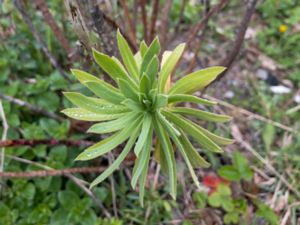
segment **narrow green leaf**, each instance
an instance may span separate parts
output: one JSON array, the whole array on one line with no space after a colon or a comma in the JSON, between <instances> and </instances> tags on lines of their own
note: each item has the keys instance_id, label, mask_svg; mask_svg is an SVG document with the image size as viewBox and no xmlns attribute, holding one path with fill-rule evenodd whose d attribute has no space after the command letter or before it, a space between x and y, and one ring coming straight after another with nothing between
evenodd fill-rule
<instances>
[{"instance_id":1,"label":"narrow green leaf","mask_svg":"<svg viewBox=\"0 0 300 225\"><path fill-rule=\"evenodd\" d=\"M180 94L176 94L172 95L169 95L168 98L168 103L186 102L190 102L198 104L211 106L217 104L217 102L215 102L200 98L192 95Z\"/></svg>"},{"instance_id":2,"label":"narrow green leaf","mask_svg":"<svg viewBox=\"0 0 300 225\"><path fill-rule=\"evenodd\" d=\"M228 145L234 143L234 140L232 139L222 137L214 134L200 126L197 125L193 123L194 126L202 132L213 141L217 144L222 145Z\"/></svg>"},{"instance_id":3,"label":"narrow green leaf","mask_svg":"<svg viewBox=\"0 0 300 225\"><path fill-rule=\"evenodd\" d=\"M202 146L214 152L220 153L223 152L221 148L209 138L202 132L198 129L189 121L180 116L170 112L164 111L161 112L171 121L176 125L182 129L183 131L191 136Z\"/></svg>"},{"instance_id":4,"label":"narrow green leaf","mask_svg":"<svg viewBox=\"0 0 300 225\"><path fill-rule=\"evenodd\" d=\"M226 115L221 115L213 113L195 109L182 107L175 107L170 110L170 111L174 113L177 113L185 115L193 116L199 119L207 121L220 122L226 122L232 119L230 117Z\"/></svg>"},{"instance_id":5,"label":"narrow green leaf","mask_svg":"<svg viewBox=\"0 0 300 225\"><path fill-rule=\"evenodd\" d=\"M107 55L101 53L94 49L93 50L93 54L94 58L97 63L113 80L117 81L118 78L127 79L128 75L126 71L121 67L119 65L116 61Z\"/></svg>"},{"instance_id":6,"label":"narrow green leaf","mask_svg":"<svg viewBox=\"0 0 300 225\"><path fill-rule=\"evenodd\" d=\"M155 55L151 60L148 66L147 67L146 72L145 72L147 75L150 82L151 89L152 87L156 87L157 77L158 75L159 61L158 57Z\"/></svg>"},{"instance_id":7,"label":"narrow green leaf","mask_svg":"<svg viewBox=\"0 0 300 225\"><path fill-rule=\"evenodd\" d=\"M143 105L138 102L134 101L131 99L127 99L125 100L121 103L133 111L138 112L143 112L144 110L144 109Z\"/></svg>"},{"instance_id":8,"label":"narrow green leaf","mask_svg":"<svg viewBox=\"0 0 300 225\"><path fill-rule=\"evenodd\" d=\"M143 150L139 153L137 158L135 164L132 175L131 184L133 188L134 189L135 189L138 179L142 173L145 167L145 165L147 165L149 161L149 157L151 149L152 139L153 127L149 127L151 128L148 130L146 138L144 143L143 146L141 146ZM139 140L138 141L139 143Z\"/></svg>"},{"instance_id":9,"label":"narrow green leaf","mask_svg":"<svg viewBox=\"0 0 300 225\"><path fill-rule=\"evenodd\" d=\"M181 44L177 46L172 53L167 59L165 63L163 64L160 72L159 81L159 90L162 94L164 92L165 86L168 79L174 69L180 58L184 50L185 46L185 44Z\"/></svg>"},{"instance_id":10,"label":"narrow green leaf","mask_svg":"<svg viewBox=\"0 0 300 225\"><path fill-rule=\"evenodd\" d=\"M155 104L155 108L162 108L166 106L167 106L168 102L168 98L167 95L162 94L158 94L156 98L156 100L154 104Z\"/></svg>"},{"instance_id":11,"label":"narrow green leaf","mask_svg":"<svg viewBox=\"0 0 300 225\"><path fill-rule=\"evenodd\" d=\"M144 57L145 54L148 49L148 47L144 40L140 43L140 48L139 48L141 56Z\"/></svg>"},{"instance_id":12,"label":"narrow green leaf","mask_svg":"<svg viewBox=\"0 0 300 225\"><path fill-rule=\"evenodd\" d=\"M160 120L162 124L166 124L170 130L173 130L171 131L177 135L175 136L180 136L181 134L175 127L173 124L168 121L164 115L163 115L158 111L157 113L158 117Z\"/></svg>"},{"instance_id":13,"label":"narrow green leaf","mask_svg":"<svg viewBox=\"0 0 300 225\"><path fill-rule=\"evenodd\" d=\"M77 156L76 160L89 160L100 156L110 151L122 143L131 136L131 134L140 123L140 120L137 120L129 126L117 133L95 144L88 148L83 152L79 155Z\"/></svg>"},{"instance_id":14,"label":"narrow green leaf","mask_svg":"<svg viewBox=\"0 0 300 225\"><path fill-rule=\"evenodd\" d=\"M191 94L197 91L202 89L212 82L220 74L227 68L223 67L217 66L215 67L211 67L194 72L185 76L175 83L171 88L169 92L169 94Z\"/></svg>"},{"instance_id":15,"label":"narrow green leaf","mask_svg":"<svg viewBox=\"0 0 300 225\"><path fill-rule=\"evenodd\" d=\"M161 69L167 61L167 60L170 56L172 53L172 51L164 51L162 56L161 65Z\"/></svg>"},{"instance_id":16,"label":"narrow green leaf","mask_svg":"<svg viewBox=\"0 0 300 225\"><path fill-rule=\"evenodd\" d=\"M151 117L148 113L144 115L143 119L143 123L141 132L137 142L134 149L134 152L137 157L139 157L140 152L144 146L149 135L148 135L149 133L152 129L152 119Z\"/></svg>"},{"instance_id":17,"label":"narrow green leaf","mask_svg":"<svg viewBox=\"0 0 300 225\"><path fill-rule=\"evenodd\" d=\"M161 146L159 139L157 138L156 140L154 152L154 158L158 164L159 164L163 173L168 174L168 170L166 158Z\"/></svg>"},{"instance_id":18,"label":"narrow green leaf","mask_svg":"<svg viewBox=\"0 0 300 225\"><path fill-rule=\"evenodd\" d=\"M181 153L187 165L193 180L197 187L198 188L200 188L200 184L196 174L195 173L195 172L189 158L188 157L186 153L186 151L184 147L181 143L177 136L173 130L173 127L169 125L171 124L166 123L166 121L161 119L163 117L160 117L160 120L161 122L168 132L173 141L176 145Z\"/></svg>"},{"instance_id":19,"label":"narrow green leaf","mask_svg":"<svg viewBox=\"0 0 300 225\"><path fill-rule=\"evenodd\" d=\"M100 79L93 75L81 70L75 69L71 69L72 74L74 75L79 82L85 85L85 82L92 81L98 82Z\"/></svg>"},{"instance_id":20,"label":"narrow green leaf","mask_svg":"<svg viewBox=\"0 0 300 225\"><path fill-rule=\"evenodd\" d=\"M140 52L138 52L134 55L134 59L136 63L138 71L139 71L142 63L142 57ZM134 80L139 81L137 79Z\"/></svg>"},{"instance_id":21,"label":"narrow green leaf","mask_svg":"<svg viewBox=\"0 0 300 225\"><path fill-rule=\"evenodd\" d=\"M125 100L125 99L118 89L117 89L111 85L103 81L96 81L98 82L88 81L90 82L85 82L85 84L93 93L99 97L104 99L114 104L119 104L123 101Z\"/></svg>"},{"instance_id":22,"label":"narrow green leaf","mask_svg":"<svg viewBox=\"0 0 300 225\"><path fill-rule=\"evenodd\" d=\"M118 29L117 34L117 39L118 45L123 62L127 69L130 74L131 75L135 78L138 79L138 68L135 60L131 50L128 44L125 39L122 35Z\"/></svg>"},{"instance_id":23,"label":"narrow green leaf","mask_svg":"<svg viewBox=\"0 0 300 225\"><path fill-rule=\"evenodd\" d=\"M127 81L123 79L118 79L118 81L119 87L121 91L125 97L133 100L137 102L139 102L139 99L138 90Z\"/></svg>"},{"instance_id":24,"label":"narrow green leaf","mask_svg":"<svg viewBox=\"0 0 300 225\"><path fill-rule=\"evenodd\" d=\"M196 150L189 140L186 135L182 132L182 134L179 138L184 148L188 158L190 161L193 167L196 168L200 167L204 168L208 168L210 165Z\"/></svg>"},{"instance_id":25,"label":"narrow green leaf","mask_svg":"<svg viewBox=\"0 0 300 225\"><path fill-rule=\"evenodd\" d=\"M92 112L86 110L81 108L70 108L60 111L69 117L77 120L88 121L105 121L114 119L119 118L124 115L122 114L99 114Z\"/></svg>"},{"instance_id":26,"label":"narrow green leaf","mask_svg":"<svg viewBox=\"0 0 300 225\"><path fill-rule=\"evenodd\" d=\"M91 183L90 188L94 187L95 186L100 183L113 173L114 171L118 169L120 165L124 160L133 146L136 139L137 139L139 132L139 128L137 128L130 137L125 147L121 152L115 161L102 173Z\"/></svg>"},{"instance_id":27,"label":"narrow green leaf","mask_svg":"<svg viewBox=\"0 0 300 225\"><path fill-rule=\"evenodd\" d=\"M150 157L150 151L146 151L148 152L148 155L146 161L147 162L144 166L143 170L140 176L139 183L139 200L142 207L144 207L144 200L145 186L148 170L149 165L148 167L149 162L148 164Z\"/></svg>"},{"instance_id":28,"label":"narrow green leaf","mask_svg":"<svg viewBox=\"0 0 300 225\"><path fill-rule=\"evenodd\" d=\"M142 63L141 66L139 75L142 76L144 72L145 72L150 62L155 55L159 55L160 49L160 44L158 38L156 37L152 42L148 49L143 57Z\"/></svg>"},{"instance_id":29,"label":"narrow green leaf","mask_svg":"<svg viewBox=\"0 0 300 225\"><path fill-rule=\"evenodd\" d=\"M94 133L101 134L113 132L117 131L124 128L134 122L135 120L140 118L140 117L139 113L134 112L130 112L128 113L127 113L123 116L117 119L112 121L99 123L95 124L92 126L86 131L89 133Z\"/></svg>"},{"instance_id":30,"label":"narrow green leaf","mask_svg":"<svg viewBox=\"0 0 300 225\"><path fill-rule=\"evenodd\" d=\"M176 165L173 148L170 140L168 135L156 117L153 120L155 130L160 142L162 147L162 151L164 154L167 163L168 173L170 181L170 193L174 200L175 198L176 200L177 179L176 174Z\"/></svg>"},{"instance_id":31,"label":"narrow green leaf","mask_svg":"<svg viewBox=\"0 0 300 225\"><path fill-rule=\"evenodd\" d=\"M73 92L64 92L63 94L74 104L79 107L98 114L117 114L126 112L130 111L126 107L112 104L102 99L87 97L79 93Z\"/></svg>"},{"instance_id":32,"label":"narrow green leaf","mask_svg":"<svg viewBox=\"0 0 300 225\"><path fill-rule=\"evenodd\" d=\"M140 86L140 92L144 94L144 95L148 94L151 87L151 85L147 75L144 73L145 74L141 77Z\"/></svg>"}]
</instances>

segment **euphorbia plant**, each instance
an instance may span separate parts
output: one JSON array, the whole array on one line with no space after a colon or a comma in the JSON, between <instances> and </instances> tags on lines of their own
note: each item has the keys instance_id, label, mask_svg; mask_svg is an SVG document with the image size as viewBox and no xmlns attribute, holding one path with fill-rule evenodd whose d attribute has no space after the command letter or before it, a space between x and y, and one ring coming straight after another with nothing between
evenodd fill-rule
<instances>
[{"instance_id":1,"label":"euphorbia plant","mask_svg":"<svg viewBox=\"0 0 300 225\"><path fill-rule=\"evenodd\" d=\"M123 64L116 58L107 56L93 49L94 59L105 72L114 80L116 85L112 85L84 71L73 69L72 72L79 81L98 97L88 97L79 93L71 92L63 93L77 107L63 110L66 115L74 119L100 122L91 126L88 132L98 134L115 133L109 137L91 146L79 155L75 160L90 160L109 152L127 140L125 147L110 167L92 182L91 187L95 186L114 172L120 165L132 148L136 156L131 183L134 189L139 181L140 200L143 205L144 190L148 166L152 150L154 156L164 171L168 174L170 182L170 193L172 197L176 198L176 186L177 182L176 175L175 148L181 153L196 185L200 184L194 171L194 167L208 167L209 164L195 149L187 137L192 137L201 147L216 153L222 152L220 145L230 144L232 140L218 136L189 120L186 116L202 120L216 122L224 122L230 120L230 117L187 107L177 107L176 103L189 102L209 106L216 103L191 95L195 92L202 89L215 79L225 68L221 67L211 67L191 73L178 80L174 85L170 86L170 77L184 50L186 44L180 44L171 52L167 51L163 53L161 62L159 62L160 44L157 38L148 46L142 41L139 50L134 56L122 34L118 30L117 41Z\"/></svg>"}]
</instances>

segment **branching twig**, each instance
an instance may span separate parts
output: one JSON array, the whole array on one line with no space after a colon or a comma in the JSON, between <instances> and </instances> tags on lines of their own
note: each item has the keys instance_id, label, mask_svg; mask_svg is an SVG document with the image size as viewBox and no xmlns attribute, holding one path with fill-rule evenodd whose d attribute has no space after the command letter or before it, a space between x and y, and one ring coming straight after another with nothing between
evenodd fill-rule
<instances>
[{"instance_id":1,"label":"branching twig","mask_svg":"<svg viewBox=\"0 0 300 225\"><path fill-rule=\"evenodd\" d=\"M223 77L224 77L227 72L231 67L233 63L238 55L243 43L246 31L249 25L252 16L255 10L255 5L256 7L257 0L248 0L246 11L243 17L237 34L233 45L232 46L232 50L220 64L221 65L227 68L222 74L220 74L214 82L218 81L219 80Z\"/></svg>"},{"instance_id":2,"label":"branching twig","mask_svg":"<svg viewBox=\"0 0 300 225\"><path fill-rule=\"evenodd\" d=\"M6 100L10 102L18 105L24 107L28 108L29 110L37 114L40 114L45 116L48 117L52 118L59 121L63 121L63 118L52 112L49 112L39 107L33 105L29 103L19 99L9 96L5 95L1 93L0 94L0 99Z\"/></svg>"},{"instance_id":3,"label":"branching twig","mask_svg":"<svg viewBox=\"0 0 300 225\"><path fill-rule=\"evenodd\" d=\"M42 13L44 17L45 22L47 23L52 30L56 38L57 38L61 45L67 53L69 58L72 54L71 49L68 42L60 28L57 24L48 8L47 3L43 0L34 0L34 2L36 6Z\"/></svg>"},{"instance_id":4,"label":"branching twig","mask_svg":"<svg viewBox=\"0 0 300 225\"><path fill-rule=\"evenodd\" d=\"M37 145L42 145L53 146L58 145L77 146L88 146L94 144L94 142L82 140L57 140L53 139L45 140L32 140L18 139L16 140L4 140L0 141L0 147L9 147L24 146L28 146L33 147Z\"/></svg>"},{"instance_id":5,"label":"branching twig","mask_svg":"<svg viewBox=\"0 0 300 225\"><path fill-rule=\"evenodd\" d=\"M73 168L70 168L58 170L53 169L45 170L41 170L26 172L0 172L0 177L9 178L33 178L37 177L54 176L59 176L71 174L82 173L80 174L89 173L97 173L102 172L107 168L105 167L78 167Z\"/></svg>"},{"instance_id":6,"label":"branching twig","mask_svg":"<svg viewBox=\"0 0 300 225\"><path fill-rule=\"evenodd\" d=\"M128 7L127 2L126 0L121 0L120 2L124 11L125 21L126 19L128 29L129 29L131 41L132 41L134 45L137 45L136 40L136 33L135 26L131 18L131 15L130 15Z\"/></svg>"},{"instance_id":7,"label":"branching twig","mask_svg":"<svg viewBox=\"0 0 300 225\"><path fill-rule=\"evenodd\" d=\"M65 72L61 67L55 58L50 52L43 40L41 36L37 31L33 25L33 24L26 10L23 2L21 1L23 0L14 0L14 4L20 13L24 21L25 21L34 37L41 47L42 50L46 56L47 56L51 63L60 73L67 81L71 82L71 81L68 76Z\"/></svg>"},{"instance_id":8,"label":"branching twig","mask_svg":"<svg viewBox=\"0 0 300 225\"><path fill-rule=\"evenodd\" d=\"M155 36L156 24L158 14L159 6L160 1L158 0L154 0L153 3L152 10L151 21L149 31L149 39L150 41L153 40L154 36Z\"/></svg>"},{"instance_id":9,"label":"branching twig","mask_svg":"<svg viewBox=\"0 0 300 225\"><path fill-rule=\"evenodd\" d=\"M168 35L169 31L168 33L169 23L168 25L169 17L169 13L171 9L173 1L174 0L166 0L166 2L162 10L161 24L160 29L161 32L159 33L161 34L160 41L162 50L165 50L167 46Z\"/></svg>"}]
</instances>

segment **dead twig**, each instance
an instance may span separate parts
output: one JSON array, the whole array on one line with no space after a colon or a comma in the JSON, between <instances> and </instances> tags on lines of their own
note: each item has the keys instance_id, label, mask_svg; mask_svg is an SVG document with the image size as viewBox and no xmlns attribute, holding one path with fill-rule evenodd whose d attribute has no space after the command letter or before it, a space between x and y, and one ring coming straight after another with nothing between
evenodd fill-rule
<instances>
[{"instance_id":1,"label":"dead twig","mask_svg":"<svg viewBox=\"0 0 300 225\"><path fill-rule=\"evenodd\" d=\"M245 34L251 20L251 18L255 10L255 5L256 7L257 0L248 0L246 11L243 17L238 31L233 45L231 45L231 51L226 57L220 64L221 65L227 68L226 69L226 70L218 76L216 80L213 83L220 80L221 79L225 76L227 72L231 67L233 63L238 55L242 46L244 40Z\"/></svg>"},{"instance_id":2,"label":"dead twig","mask_svg":"<svg viewBox=\"0 0 300 225\"><path fill-rule=\"evenodd\" d=\"M168 22L169 20L169 13L171 9L173 1L174 0L166 0L165 4L162 10L161 24L160 28L160 32L161 36L160 37L161 49L164 50L167 48L167 44L169 31L168 32L169 26Z\"/></svg>"},{"instance_id":3,"label":"dead twig","mask_svg":"<svg viewBox=\"0 0 300 225\"><path fill-rule=\"evenodd\" d=\"M5 147L27 146L33 147L37 145L42 145L53 146L58 145L77 146L88 146L94 144L94 142L82 140L57 140L53 139L45 140L28 140L22 139L12 140L8 140L2 139L2 141L0 141L0 147L4 148Z\"/></svg>"},{"instance_id":4,"label":"dead twig","mask_svg":"<svg viewBox=\"0 0 300 225\"><path fill-rule=\"evenodd\" d=\"M159 0L154 0L153 3L152 8L152 12L150 24L149 33L149 39L150 41L154 39L156 28L156 24L158 13L160 2Z\"/></svg>"},{"instance_id":5,"label":"dead twig","mask_svg":"<svg viewBox=\"0 0 300 225\"><path fill-rule=\"evenodd\" d=\"M47 3L46 4L45 0L34 0L34 3L36 6L42 13L45 21L52 30L56 38L57 38L61 45L67 53L69 58L72 54L72 52L67 39L65 37L62 31L54 19L50 11L49 10Z\"/></svg>"},{"instance_id":6,"label":"dead twig","mask_svg":"<svg viewBox=\"0 0 300 225\"><path fill-rule=\"evenodd\" d=\"M193 49L193 56L185 73L187 74L191 72L194 68L196 63L197 56L199 52L204 38L207 30L209 19L214 15L221 11L225 6L228 2L228 0L221 0L218 4L214 6L211 10L207 12L204 18L194 27L193 31L188 38L187 44L190 49ZM193 41L200 30L201 30L201 34L200 35L198 39L197 37L196 43L195 45L191 46Z\"/></svg>"},{"instance_id":7,"label":"dead twig","mask_svg":"<svg viewBox=\"0 0 300 225\"><path fill-rule=\"evenodd\" d=\"M61 176L71 174L82 173L80 174L97 173L102 172L107 168L105 167L78 167L80 168L74 167L76 168L70 168L58 170L52 169L45 170L41 170L26 172L0 172L0 177L9 178L34 178L38 177L55 176Z\"/></svg>"},{"instance_id":8,"label":"dead twig","mask_svg":"<svg viewBox=\"0 0 300 225\"><path fill-rule=\"evenodd\" d=\"M175 35L178 34L179 29L182 22L183 22L185 7L186 9L187 0L182 0L180 8L180 12L179 14L178 21L175 27L174 32Z\"/></svg>"},{"instance_id":9,"label":"dead twig","mask_svg":"<svg viewBox=\"0 0 300 225\"><path fill-rule=\"evenodd\" d=\"M35 106L29 103L19 99L9 96L5 95L1 93L0 94L0 99L2 99L18 105L22 107L26 107L27 108L31 111L37 114L40 114L45 116L48 117L52 118L59 121L63 121L63 118L52 112L49 112L37 106Z\"/></svg>"},{"instance_id":10,"label":"dead twig","mask_svg":"<svg viewBox=\"0 0 300 225\"><path fill-rule=\"evenodd\" d=\"M143 24L143 29L144 39L147 44L151 40L148 40L148 34L147 36L148 28L148 22L147 18L146 5L146 0L139 0L139 4L141 11L142 20Z\"/></svg>"},{"instance_id":11,"label":"dead twig","mask_svg":"<svg viewBox=\"0 0 300 225\"><path fill-rule=\"evenodd\" d=\"M118 28L122 34L132 49L136 51L138 49L136 45L133 43L129 37L126 32L124 32L121 28L112 18L105 14L103 14L103 18L113 27L117 30Z\"/></svg>"},{"instance_id":12,"label":"dead twig","mask_svg":"<svg viewBox=\"0 0 300 225\"><path fill-rule=\"evenodd\" d=\"M41 36L35 28L29 16L22 0L14 0L14 4L17 9L20 13L24 21L28 26L30 30L34 37L41 47L42 50L49 60L53 67L55 67L65 79L69 82L71 82L70 78L68 76L59 64L57 60L55 58L50 52L47 46L44 42Z\"/></svg>"},{"instance_id":13,"label":"dead twig","mask_svg":"<svg viewBox=\"0 0 300 225\"><path fill-rule=\"evenodd\" d=\"M209 20L211 16L212 16L221 9L227 4L228 0L220 0L220 2L207 13L201 21L194 26L187 32L189 35L187 39L187 45L189 48L192 42L195 38L197 34L200 30L202 30L206 27Z\"/></svg>"},{"instance_id":14,"label":"dead twig","mask_svg":"<svg viewBox=\"0 0 300 225\"><path fill-rule=\"evenodd\" d=\"M218 104L230 109L235 112L239 112L252 118L264 122L271 124L274 126L289 132L293 133L297 135L300 135L300 133L294 129L278 122L272 120L264 117L260 115L249 111L243 108L241 108L226 102L205 94L204 97L211 100L218 102Z\"/></svg>"},{"instance_id":15,"label":"dead twig","mask_svg":"<svg viewBox=\"0 0 300 225\"><path fill-rule=\"evenodd\" d=\"M266 160L247 142L245 140L236 124L232 124L231 128L232 130L232 135L237 142L244 148L250 152L252 154L260 161L277 177L289 190L295 194L297 198L300 198L300 192L293 187L285 178L282 174L281 174Z\"/></svg>"},{"instance_id":16,"label":"dead twig","mask_svg":"<svg viewBox=\"0 0 300 225\"><path fill-rule=\"evenodd\" d=\"M120 3L124 11L125 21L126 19L128 29L130 34L130 37L132 42L135 46L137 45L136 41L137 41L136 37L136 33L135 26L132 19L131 20L131 15L130 15L128 7L127 2L126 0L120 0Z\"/></svg>"},{"instance_id":17,"label":"dead twig","mask_svg":"<svg viewBox=\"0 0 300 225\"><path fill-rule=\"evenodd\" d=\"M0 101L0 117L2 121L2 126L3 128L1 141L6 141L8 128L9 128L6 118L2 103L1 99ZM0 172L3 172L4 170L5 151L5 146L1 146L0 144L1 149L0 168Z\"/></svg>"}]
</instances>

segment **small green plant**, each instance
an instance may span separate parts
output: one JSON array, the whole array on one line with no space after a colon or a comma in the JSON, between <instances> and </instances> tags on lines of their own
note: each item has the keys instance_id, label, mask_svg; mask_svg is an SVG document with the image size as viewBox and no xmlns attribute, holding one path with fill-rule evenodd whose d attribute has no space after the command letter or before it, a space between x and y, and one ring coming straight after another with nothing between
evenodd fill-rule
<instances>
[{"instance_id":1,"label":"small green plant","mask_svg":"<svg viewBox=\"0 0 300 225\"><path fill-rule=\"evenodd\" d=\"M230 181L240 181L241 179L248 180L248 181L252 179L253 175L253 172L251 168L248 164L248 162L246 158L240 153L238 152L234 152L233 157L233 164L231 165L227 165L223 166L218 170L218 174L223 178Z\"/></svg>"},{"instance_id":2,"label":"small green plant","mask_svg":"<svg viewBox=\"0 0 300 225\"><path fill-rule=\"evenodd\" d=\"M137 158L134 165L131 184L134 189L139 181L140 201L143 205L144 189L150 156L152 150L154 134L156 139L154 156L163 169L168 174L170 181L170 194L175 200L176 196L176 165L173 144L178 148L187 165L195 184L199 187L199 182L193 168L198 167L206 167L210 165L195 149L187 137L190 136L203 148L216 153L222 153L221 145L226 145L232 143L231 139L220 137L214 134L184 117L189 116L206 121L219 122L225 122L230 120L229 116L216 114L196 109L181 107L176 107L176 103L189 102L210 106L216 103L191 95L195 92L202 89L215 79L226 68L222 67L212 67L194 72L185 76L171 86L170 77L184 50L185 44L178 45L173 52L163 52L161 65L158 59L160 51L160 44L158 38L154 39L149 47L142 41L139 50L134 56L122 34L118 30L117 37L117 42L125 68L117 58L108 56L93 49L94 59L100 66L115 82L115 86L108 83L84 71L73 69L72 72L78 80L99 98L87 97L79 93L71 92L63 93L77 108L63 109L63 113L72 118L87 121L99 121L87 131L91 133L101 134L117 132L111 136L88 148L78 156L75 160L90 160L109 152L122 143L128 140L124 148L118 157L107 170L92 182L91 187L95 186L114 172L118 167L132 148Z\"/></svg>"}]
</instances>

